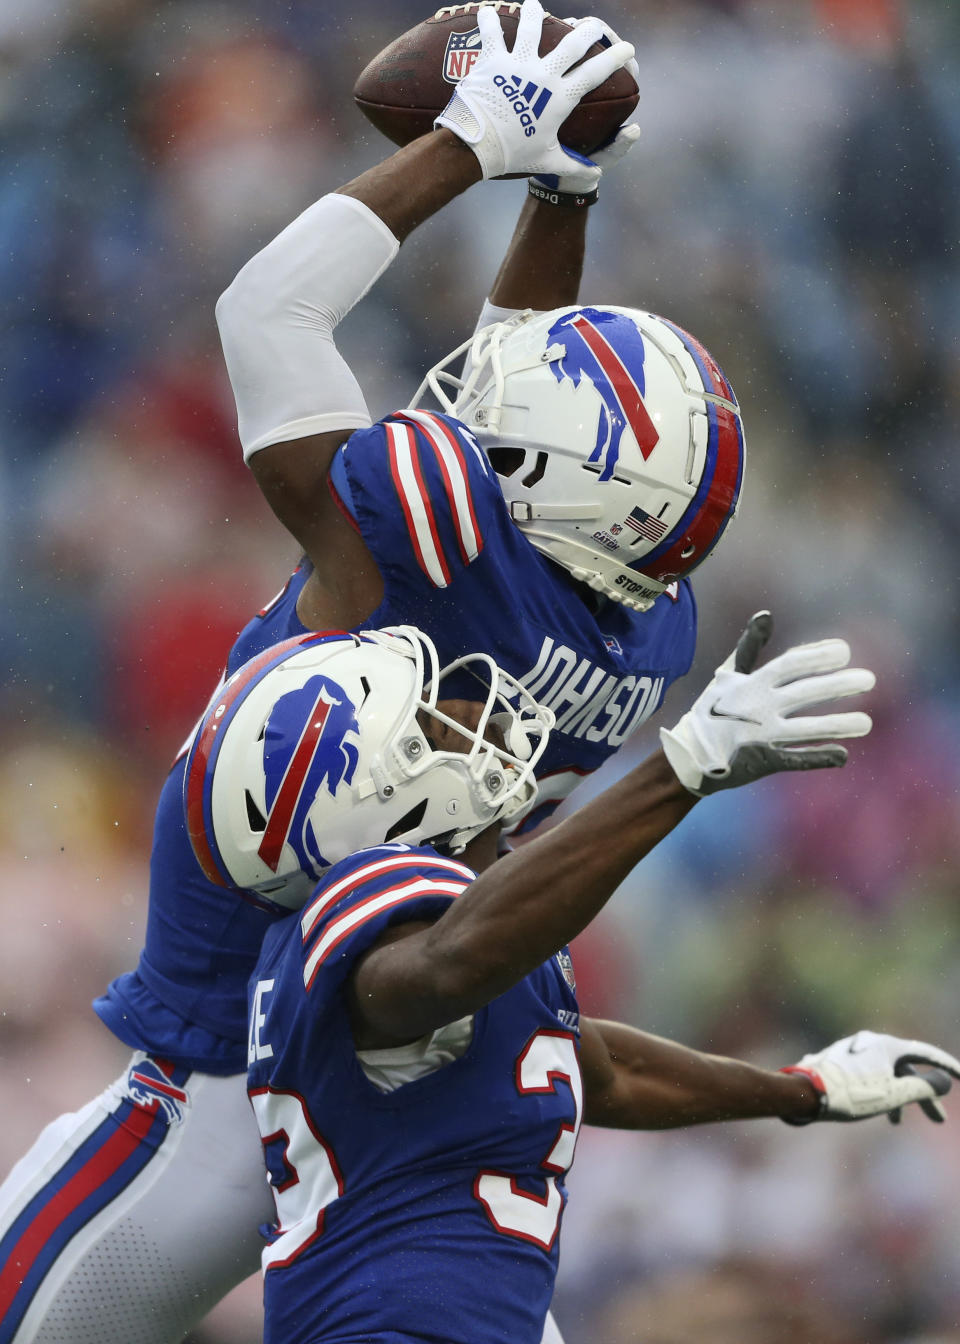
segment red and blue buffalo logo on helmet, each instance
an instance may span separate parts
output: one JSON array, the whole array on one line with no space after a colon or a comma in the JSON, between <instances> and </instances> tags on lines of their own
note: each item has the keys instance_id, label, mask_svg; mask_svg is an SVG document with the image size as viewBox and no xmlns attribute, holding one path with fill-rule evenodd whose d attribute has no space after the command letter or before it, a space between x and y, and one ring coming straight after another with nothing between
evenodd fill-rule
<instances>
[{"instance_id":1,"label":"red and blue buffalo logo on helmet","mask_svg":"<svg viewBox=\"0 0 960 1344\"><path fill-rule=\"evenodd\" d=\"M586 464L599 466L599 481L611 480L618 461L623 433L628 426L632 431L645 461L650 456L659 439L659 433L644 405L644 340L635 323L623 314L589 308L584 308L565 315L548 332L548 345L559 342L565 347L563 356L550 361L550 369L559 383L568 378L578 388L585 373L603 401L595 443Z\"/></svg>"},{"instance_id":2,"label":"red and blue buffalo logo on helmet","mask_svg":"<svg viewBox=\"0 0 960 1344\"><path fill-rule=\"evenodd\" d=\"M308 856L314 856L305 871L315 871L314 862L325 867L307 813L318 791L325 786L333 794L341 782L350 783L356 764L357 725L355 707L340 685L318 674L298 689L278 699L263 730L266 816L259 817L259 857L275 873L285 843L290 842L302 864ZM229 870L220 852L213 820L213 782L224 734L238 712L267 675L300 651L318 644L356 643L356 637L338 631L300 635L264 651L235 672L217 693L197 729L189 753L184 782L184 801L190 843L205 875L219 885L234 886Z\"/></svg>"},{"instance_id":3,"label":"red and blue buffalo logo on helmet","mask_svg":"<svg viewBox=\"0 0 960 1344\"><path fill-rule=\"evenodd\" d=\"M357 764L359 732L355 706L341 686L319 673L299 688L277 699L264 729L264 764L268 817L258 853L267 866L276 871L285 842L292 846L304 872L327 868L309 813L317 794L325 787L332 797L342 783L350 784Z\"/></svg>"},{"instance_id":4,"label":"red and blue buffalo logo on helmet","mask_svg":"<svg viewBox=\"0 0 960 1344\"><path fill-rule=\"evenodd\" d=\"M706 349L687 332L667 320L649 315L649 320L679 342L695 366L703 389L690 389L690 398L702 398L702 411L708 424L704 458L691 500L670 528L638 503L618 523L654 546L626 567L666 585L688 573L712 551L735 511L743 477L743 431L736 398L723 372ZM630 428L645 463L660 443L660 432L645 405L645 336L631 316L616 311L584 308L565 313L550 329L547 341L563 347L563 353L550 360L551 371L559 383L568 377L576 388L586 375L601 400L595 443L584 465L596 471L598 482L610 481L615 476L625 429Z\"/></svg>"}]
</instances>

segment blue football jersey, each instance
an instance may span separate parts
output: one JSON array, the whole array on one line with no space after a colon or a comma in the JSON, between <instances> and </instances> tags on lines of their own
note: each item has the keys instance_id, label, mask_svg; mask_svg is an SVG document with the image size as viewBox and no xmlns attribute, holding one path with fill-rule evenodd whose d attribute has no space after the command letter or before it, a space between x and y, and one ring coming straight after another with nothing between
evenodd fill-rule
<instances>
[{"instance_id":1,"label":"blue football jersey","mask_svg":"<svg viewBox=\"0 0 960 1344\"><path fill-rule=\"evenodd\" d=\"M585 776L597 768L657 709L669 684L688 671L694 654L696 615L690 583L684 582L642 614L610 601L588 605L581 586L533 546L512 521L497 477L470 431L451 417L418 411L396 413L370 428L355 432L337 453L330 476L331 488L374 556L385 585L384 600L366 623L374 627L410 622L427 632L436 644L442 663L478 649L489 653L557 715L557 724L538 770L540 793L537 807L515 830L532 831ZM467 678L447 692L469 698L470 684Z\"/></svg>"},{"instance_id":2,"label":"blue football jersey","mask_svg":"<svg viewBox=\"0 0 960 1344\"><path fill-rule=\"evenodd\" d=\"M436 917L470 885L471 870L430 850L393 845L365 851L331 868L302 912L269 929L251 984L248 1087L260 1130L278 1216L264 1253L265 1344L303 1344L440 1340L454 1344L538 1344L553 1290L565 1193L563 1177L573 1157L582 1108L577 1005L569 956L563 951L475 1015L469 1045L455 1060L390 1092L379 1091L364 1073L354 1049L344 989L356 961L392 923Z\"/></svg>"},{"instance_id":3,"label":"blue football jersey","mask_svg":"<svg viewBox=\"0 0 960 1344\"><path fill-rule=\"evenodd\" d=\"M536 808L513 829L527 832L544 819L584 776L602 764L659 705L668 686L690 668L696 636L696 607L687 581L642 614L609 601L590 606L567 572L540 554L511 520L496 476L470 432L452 418L420 412L401 412L350 436L335 457L329 481L334 496L371 551L385 582L383 602L358 628L413 623L434 639L442 664L476 651L488 652L558 716L538 773L540 792ZM246 985L265 931L278 913L206 881L194 858L183 818L182 793L185 757L180 758L163 788L155 822L147 938L137 971L118 978L94 1008L124 1042L210 1073L242 1072ZM244 628L229 654L227 674L282 639L305 633L295 606L312 568L304 561L278 596ZM446 686L445 693L469 698L475 693L468 674Z\"/></svg>"}]
</instances>

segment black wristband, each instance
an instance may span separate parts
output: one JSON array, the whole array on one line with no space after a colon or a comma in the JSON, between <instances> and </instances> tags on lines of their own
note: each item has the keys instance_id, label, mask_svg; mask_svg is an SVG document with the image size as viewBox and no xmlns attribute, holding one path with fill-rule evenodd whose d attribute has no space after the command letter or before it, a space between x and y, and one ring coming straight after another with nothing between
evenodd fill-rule
<instances>
[{"instance_id":1,"label":"black wristband","mask_svg":"<svg viewBox=\"0 0 960 1344\"><path fill-rule=\"evenodd\" d=\"M539 201L566 208L581 209L595 204L599 196L599 188L595 187L586 193L565 192L550 188L532 178L528 180L528 193Z\"/></svg>"}]
</instances>

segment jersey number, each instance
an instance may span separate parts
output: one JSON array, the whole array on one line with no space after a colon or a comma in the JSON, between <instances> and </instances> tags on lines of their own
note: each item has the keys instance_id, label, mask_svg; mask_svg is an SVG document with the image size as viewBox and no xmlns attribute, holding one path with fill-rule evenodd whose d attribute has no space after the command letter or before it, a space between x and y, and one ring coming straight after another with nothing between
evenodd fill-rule
<instances>
[{"instance_id":1,"label":"jersey number","mask_svg":"<svg viewBox=\"0 0 960 1344\"><path fill-rule=\"evenodd\" d=\"M555 1093L557 1081L566 1083L573 1098L575 1110L573 1123L561 1125L553 1146L540 1165L547 1172L543 1197L519 1189L515 1177L497 1171L481 1171L475 1179L474 1195L482 1203L493 1226L500 1232L532 1242L547 1252L551 1249L558 1233L565 1198L556 1181L571 1165L582 1116L583 1096L582 1080L574 1038L566 1032L543 1030L533 1036L518 1059L515 1072L517 1090L522 1095Z\"/></svg>"},{"instance_id":2,"label":"jersey number","mask_svg":"<svg viewBox=\"0 0 960 1344\"><path fill-rule=\"evenodd\" d=\"M262 1137L277 1213L278 1237L264 1252L264 1270L288 1265L322 1234L326 1207L343 1193L343 1180L333 1152L314 1126L303 1099L296 1093L262 1087L250 1090L250 1097Z\"/></svg>"}]
</instances>

